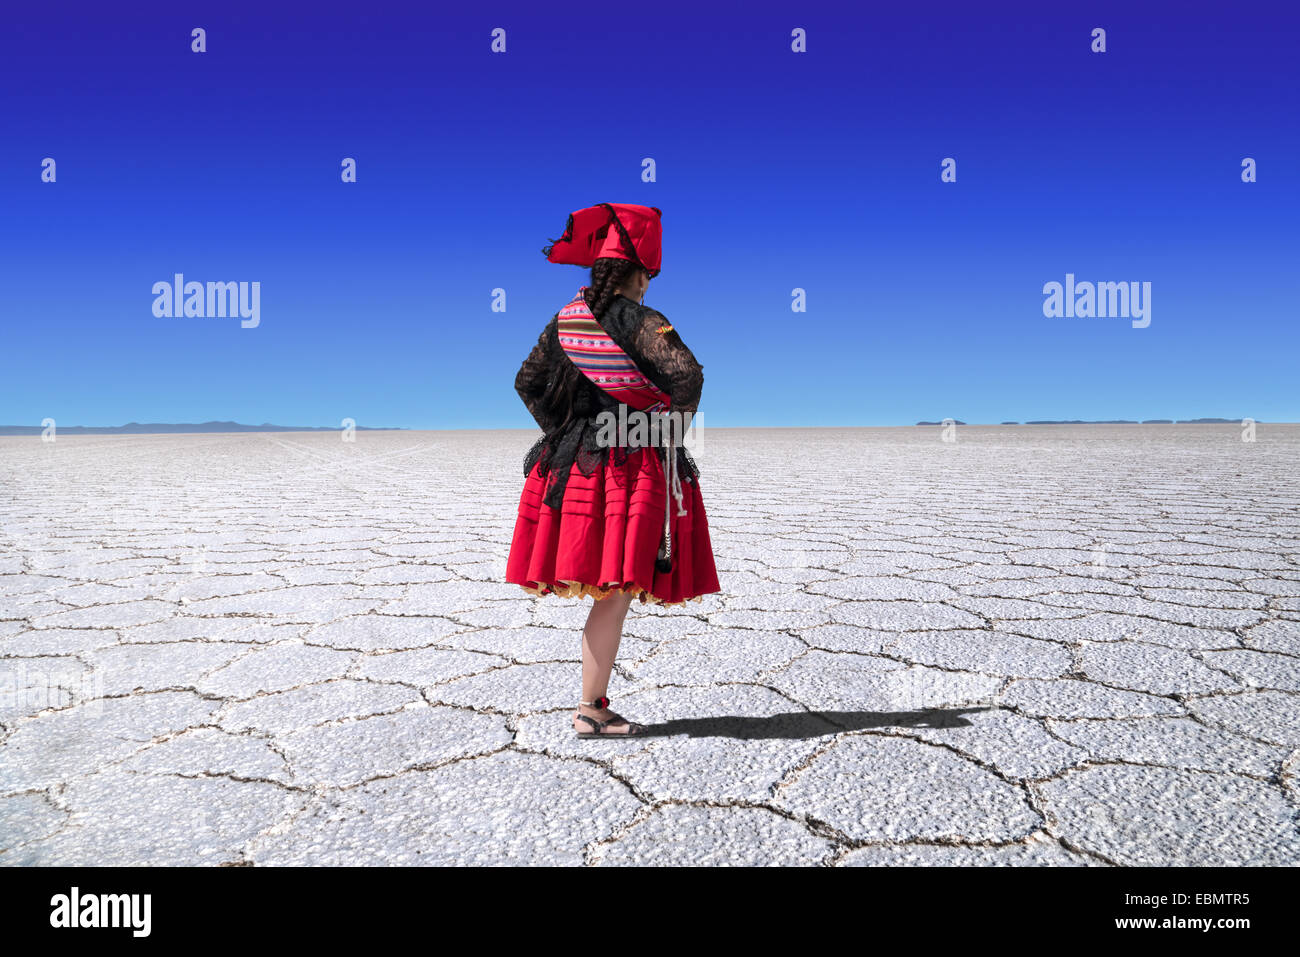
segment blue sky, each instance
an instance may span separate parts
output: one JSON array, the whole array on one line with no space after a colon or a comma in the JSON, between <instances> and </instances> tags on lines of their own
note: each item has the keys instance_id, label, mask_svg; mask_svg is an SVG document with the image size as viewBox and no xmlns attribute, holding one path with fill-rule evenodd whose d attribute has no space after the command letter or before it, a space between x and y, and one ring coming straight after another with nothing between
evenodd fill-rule
<instances>
[{"instance_id":1,"label":"blue sky","mask_svg":"<svg viewBox=\"0 0 1300 957\"><path fill-rule=\"evenodd\" d=\"M900 425L949 417L967 420L1237 417L1300 421L1295 375L1300 285L1300 140L1295 8L1265 5L1228 17L1209 4L928 4L868 11L860 4L746 4L712 15L687 6L566 4L549 16L533 4L314 7L311 15L240 3L177 5L15 7L0 42L0 201L7 371L0 385L0 424L234 421L425 428L533 427L512 380L544 324L587 278L585 269L546 263L540 251L574 209L602 201L653 204L663 209L664 267L645 298L671 320L706 369L700 422L711 426ZM189 280L261 282L261 325L244 330L237 319L155 318L151 286L180 272ZM1075 280L1151 282L1151 325L1135 330L1127 318L1045 318L1042 285ZM1090 53L1090 30L1106 28L1108 53ZM341 158L357 159L358 182L340 182ZM1240 182L1241 159L1258 161L1258 183ZM192 27L207 29L207 53L190 52ZM806 28L808 53L790 52L792 28ZM957 159L957 182L940 183L942 158ZM57 183L40 182L42 158L57 160ZM506 28L506 54L490 52L492 28ZM793 288L807 290L807 313L790 312ZM640 181L645 156L656 159L657 182ZM507 312L490 311L496 287L506 289Z\"/></svg>"}]
</instances>

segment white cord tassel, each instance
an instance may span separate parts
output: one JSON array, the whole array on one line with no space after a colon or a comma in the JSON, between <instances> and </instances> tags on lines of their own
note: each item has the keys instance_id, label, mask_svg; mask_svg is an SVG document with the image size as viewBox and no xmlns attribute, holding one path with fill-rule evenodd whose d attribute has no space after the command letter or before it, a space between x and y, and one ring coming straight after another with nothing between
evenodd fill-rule
<instances>
[{"instance_id":1,"label":"white cord tassel","mask_svg":"<svg viewBox=\"0 0 1300 957\"><path fill-rule=\"evenodd\" d=\"M675 497L678 507L677 516L683 516L687 514L683 503L684 495L678 471L678 457L676 453L675 435L665 447L665 476L666 480L665 511L663 538L656 563L658 571L666 574L671 570L672 554L671 515L671 502Z\"/></svg>"},{"instance_id":2,"label":"white cord tassel","mask_svg":"<svg viewBox=\"0 0 1300 957\"><path fill-rule=\"evenodd\" d=\"M684 494L678 470L679 465L676 442L674 438L669 445L670 465L669 475L670 473L669 487L678 507L677 516L684 516L688 513L683 504Z\"/></svg>"}]
</instances>

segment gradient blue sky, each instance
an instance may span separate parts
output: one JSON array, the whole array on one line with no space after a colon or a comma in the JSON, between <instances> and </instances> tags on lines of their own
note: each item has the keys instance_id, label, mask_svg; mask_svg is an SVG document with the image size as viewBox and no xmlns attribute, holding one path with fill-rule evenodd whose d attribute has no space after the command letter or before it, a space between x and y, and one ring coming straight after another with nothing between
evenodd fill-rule
<instances>
[{"instance_id":1,"label":"gradient blue sky","mask_svg":"<svg viewBox=\"0 0 1300 957\"><path fill-rule=\"evenodd\" d=\"M705 368L702 426L899 425L949 416L967 421L1235 416L1300 421L1296 383L1300 142L1295 5L1084 3L888 5L747 2L713 14L695 5L540 5L327 4L280 12L272 3L12 5L0 41L0 271L5 295L0 423L79 425L197 421L444 428L534 426L513 388L514 375L546 321L586 281L586 269L545 263L539 247L560 234L568 211L602 201L654 204L664 210L664 268L645 300L669 316ZM237 319L155 319L151 286L179 271L188 279L261 281L261 327L242 330ZM1080 280L1152 282L1152 321L1044 318L1042 285L1070 272ZM1107 28L1109 53L1089 52L1092 27ZM358 183L340 183L341 157L358 159ZM1242 157L1258 160L1259 182L1240 183ZM957 183L939 182L941 158L957 158ZM208 53L190 53L192 27L207 29ZM808 53L790 53L790 30L807 29ZM490 53L490 30L507 29L507 54ZM807 289L808 313L790 312L791 288ZM39 181L44 156L58 160L58 183ZM644 156L658 161L658 182L640 182ZM508 312L491 312L492 288L507 290Z\"/></svg>"}]
</instances>

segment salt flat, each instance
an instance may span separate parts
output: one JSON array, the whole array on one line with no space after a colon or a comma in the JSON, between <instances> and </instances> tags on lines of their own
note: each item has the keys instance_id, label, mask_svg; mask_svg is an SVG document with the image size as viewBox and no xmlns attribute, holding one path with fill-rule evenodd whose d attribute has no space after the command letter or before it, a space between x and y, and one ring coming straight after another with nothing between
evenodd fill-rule
<instances>
[{"instance_id":1,"label":"salt flat","mask_svg":"<svg viewBox=\"0 0 1300 957\"><path fill-rule=\"evenodd\" d=\"M681 608L633 605L609 694L618 712L656 726L651 736L626 740L575 740L568 717L579 696L580 628L590 601L530 597L502 580L531 431L304 433L0 438L0 864L701 864L1300 865L1300 426L1260 424L1253 443L1235 425L959 427L952 443L937 428L702 430L696 454L724 593Z\"/></svg>"}]
</instances>

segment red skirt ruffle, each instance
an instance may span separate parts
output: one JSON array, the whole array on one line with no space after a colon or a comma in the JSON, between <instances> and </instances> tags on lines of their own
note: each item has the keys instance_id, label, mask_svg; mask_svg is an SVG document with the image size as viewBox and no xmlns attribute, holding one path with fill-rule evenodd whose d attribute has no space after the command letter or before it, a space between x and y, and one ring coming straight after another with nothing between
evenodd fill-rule
<instances>
[{"instance_id":1,"label":"red skirt ruffle","mask_svg":"<svg viewBox=\"0 0 1300 957\"><path fill-rule=\"evenodd\" d=\"M644 448L629 452L623 465L601 463L589 477L575 465L571 469L559 511L542 502L548 485L535 463L523 486L507 567L506 581L521 585L529 594L579 598L590 594L597 600L619 592L630 592L643 603L672 605L701 600L701 596L720 591L704 506L697 477L692 481L681 479L685 515L678 515L676 498L671 499L672 569L665 575L654 567L663 531L666 482L660 453Z\"/></svg>"}]
</instances>

